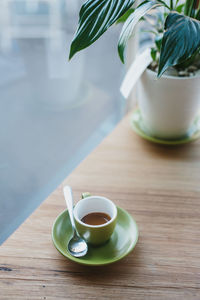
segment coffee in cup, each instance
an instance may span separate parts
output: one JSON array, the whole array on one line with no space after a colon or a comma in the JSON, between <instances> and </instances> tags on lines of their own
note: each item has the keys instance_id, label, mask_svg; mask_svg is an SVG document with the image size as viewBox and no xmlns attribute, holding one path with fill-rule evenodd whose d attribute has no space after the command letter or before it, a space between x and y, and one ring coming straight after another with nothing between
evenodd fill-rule
<instances>
[{"instance_id":1,"label":"coffee in cup","mask_svg":"<svg viewBox=\"0 0 200 300\"><path fill-rule=\"evenodd\" d=\"M106 242L111 236L113 232L116 225L117 215L117 208L114 203L110 200L104 197L98 196L89 196L79 201L76 205L74 209L74 216L76 228L80 236L84 238L88 243L95 245L100 245Z\"/></svg>"}]
</instances>

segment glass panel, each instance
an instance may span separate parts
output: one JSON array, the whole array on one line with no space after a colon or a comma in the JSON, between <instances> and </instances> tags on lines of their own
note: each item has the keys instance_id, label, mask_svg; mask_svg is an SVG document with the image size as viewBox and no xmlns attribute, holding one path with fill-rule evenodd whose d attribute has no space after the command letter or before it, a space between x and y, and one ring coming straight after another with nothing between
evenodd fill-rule
<instances>
[{"instance_id":1,"label":"glass panel","mask_svg":"<svg viewBox=\"0 0 200 300\"><path fill-rule=\"evenodd\" d=\"M63 1L55 0L0 0L0 7L0 150L0 244L4 241L24 220L61 182L80 162L114 127L121 118L124 111L124 103L119 92L119 87L123 77L123 69L118 57L116 48L120 28L115 26L91 47L77 55L68 63L68 56L70 43L77 24L78 14L82 1L72 0Z\"/></svg>"}]
</instances>

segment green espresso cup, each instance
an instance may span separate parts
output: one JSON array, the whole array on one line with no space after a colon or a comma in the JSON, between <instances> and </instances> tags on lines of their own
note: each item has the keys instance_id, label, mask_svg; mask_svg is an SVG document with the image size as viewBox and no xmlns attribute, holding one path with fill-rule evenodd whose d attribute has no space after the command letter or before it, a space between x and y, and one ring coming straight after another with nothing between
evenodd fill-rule
<instances>
[{"instance_id":1,"label":"green espresso cup","mask_svg":"<svg viewBox=\"0 0 200 300\"><path fill-rule=\"evenodd\" d=\"M98 196L87 196L87 197L80 200L76 205L74 209L74 213L75 225L79 235L83 238L89 243L96 246L101 245L108 241L112 234L115 228L117 219L117 209L114 203L110 200L104 197ZM94 213L100 213L108 215L109 219L105 223L98 225L92 225L85 223L82 219L86 216Z\"/></svg>"}]
</instances>

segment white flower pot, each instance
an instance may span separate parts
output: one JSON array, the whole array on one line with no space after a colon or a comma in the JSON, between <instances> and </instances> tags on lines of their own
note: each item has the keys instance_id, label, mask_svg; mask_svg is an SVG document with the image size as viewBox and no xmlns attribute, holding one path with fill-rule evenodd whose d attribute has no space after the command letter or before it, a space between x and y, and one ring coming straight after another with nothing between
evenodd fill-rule
<instances>
[{"instance_id":1,"label":"white flower pot","mask_svg":"<svg viewBox=\"0 0 200 300\"><path fill-rule=\"evenodd\" d=\"M192 77L179 77L164 75L161 78L157 79L156 73L148 69L145 70L138 85L139 91L138 95L139 103L139 108L140 108L144 124L149 134L156 137L167 139L172 139L179 138L187 134L200 108L200 76L197 75Z\"/></svg>"}]
</instances>

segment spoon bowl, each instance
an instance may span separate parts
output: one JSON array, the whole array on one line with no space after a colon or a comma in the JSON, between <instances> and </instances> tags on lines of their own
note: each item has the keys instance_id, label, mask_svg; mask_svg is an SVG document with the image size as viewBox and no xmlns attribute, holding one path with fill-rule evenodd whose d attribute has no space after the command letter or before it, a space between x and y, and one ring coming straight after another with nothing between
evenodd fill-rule
<instances>
[{"instance_id":1,"label":"spoon bowl","mask_svg":"<svg viewBox=\"0 0 200 300\"><path fill-rule=\"evenodd\" d=\"M75 257L82 257L86 255L88 251L88 246L85 240L80 237L79 236L76 230L74 221L73 208L73 199L71 187L67 186L65 186L63 190L64 194L64 195L68 209L73 232L73 235L71 239L69 240L68 245L68 250L71 255Z\"/></svg>"},{"instance_id":2,"label":"spoon bowl","mask_svg":"<svg viewBox=\"0 0 200 300\"><path fill-rule=\"evenodd\" d=\"M71 240L69 241L68 246L68 250L72 256L77 257L81 257L86 255L88 250L87 244L86 244L85 240L81 238L75 234Z\"/></svg>"}]
</instances>

